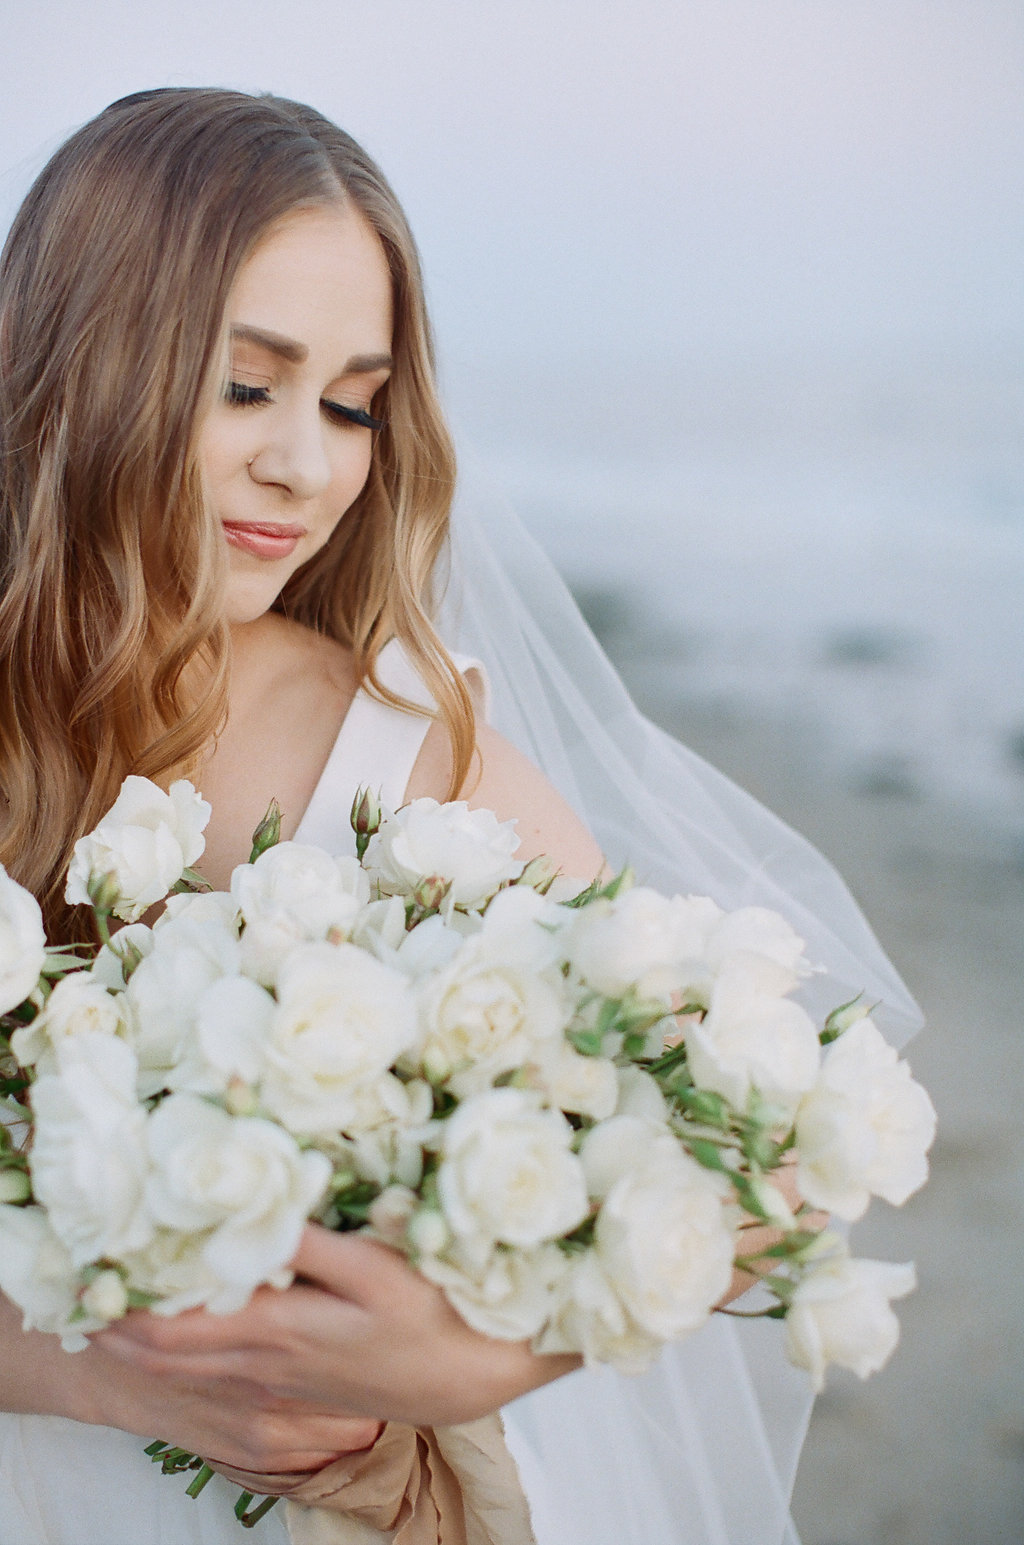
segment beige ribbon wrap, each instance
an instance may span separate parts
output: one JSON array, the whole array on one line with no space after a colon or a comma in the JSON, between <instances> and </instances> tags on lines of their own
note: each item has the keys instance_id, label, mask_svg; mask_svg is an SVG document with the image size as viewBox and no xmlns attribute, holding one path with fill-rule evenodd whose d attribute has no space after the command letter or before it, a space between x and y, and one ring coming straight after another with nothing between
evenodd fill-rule
<instances>
[{"instance_id":1,"label":"beige ribbon wrap","mask_svg":"<svg viewBox=\"0 0 1024 1545\"><path fill-rule=\"evenodd\" d=\"M251 1492L284 1497L292 1545L535 1545L527 1503L497 1414L465 1425L436 1428L417 1428L388 1422L372 1448L340 1458L315 1473L265 1475L216 1464L217 1471Z\"/></svg>"}]
</instances>

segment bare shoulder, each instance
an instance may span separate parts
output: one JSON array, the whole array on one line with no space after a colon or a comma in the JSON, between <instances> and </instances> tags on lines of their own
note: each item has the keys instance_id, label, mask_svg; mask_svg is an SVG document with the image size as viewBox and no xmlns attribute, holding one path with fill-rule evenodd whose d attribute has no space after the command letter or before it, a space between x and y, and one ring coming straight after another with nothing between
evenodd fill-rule
<instances>
[{"instance_id":1,"label":"bare shoulder","mask_svg":"<svg viewBox=\"0 0 1024 1545\"><path fill-rule=\"evenodd\" d=\"M474 761L460 795L473 808L491 808L501 820L516 819L520 842L517 856L527 861L543 853L567 875L588 882L603 869L604 858L592 834L536 765L490 725L478 723ZM444 728L436 722L429 732L407 789L407 799L428 795L443 799L452 766Z\"/></svg>"}]
</instances>

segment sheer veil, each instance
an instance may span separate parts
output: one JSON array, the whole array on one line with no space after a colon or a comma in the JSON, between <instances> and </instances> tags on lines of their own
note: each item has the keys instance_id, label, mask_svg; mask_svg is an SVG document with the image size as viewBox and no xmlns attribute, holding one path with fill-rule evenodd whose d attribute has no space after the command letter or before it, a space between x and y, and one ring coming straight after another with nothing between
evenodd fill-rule
<instances>
[{"instance_id":1,"label":"sheer veil","mask_svg":"<svg viewBox=\"0 0 1024 1545\"><path fill-rule=\"evenodd\" d=\"M813 847L738 787L641 716L547 558L509 509L480 486L462 487L453 524L451 571L441 612L441 631L449 646L483 660L493 690L492 722L536 762L596 834L613 868L629 862L641 880L668 892L709 894L727 908L756 903L781 910L806 940L808 957L827 971L812 978L801 996L813 1014L864 992L879 1004L875 1017L891 1041L899 1045L920 1025L920 1013L836 871ZM666 1350L648 1375L629 1379L604 1368L584 1370L516 1402L505 1411L508 1438L533 1507L538 1545L797 1545L788 1500L812 1402L806 1378L787 1364L777 1324L718 1316L688 1341Z\"/></svg>"}]
</instances>

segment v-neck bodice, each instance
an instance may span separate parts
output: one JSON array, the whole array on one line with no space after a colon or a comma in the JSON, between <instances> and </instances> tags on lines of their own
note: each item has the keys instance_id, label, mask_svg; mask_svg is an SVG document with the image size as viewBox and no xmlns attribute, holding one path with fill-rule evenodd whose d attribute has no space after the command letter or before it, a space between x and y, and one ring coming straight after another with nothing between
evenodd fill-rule
<instances>
[{"instance_id":1,"label":"v-neck bodice","mask_svg":"<svg viewBox=\"0 0 1024 1545\"><path fill-rule=\"evenodd\" d=\"M377 664L377 678L389 689L426 710L423 714L406 711L373 697L363 686L358 690L346 714L333 747L294 836L294 841L318 845L335 854L354 852L354 836L348 820L356 790L367 785L380 792L382 803L393 810L401 805L415 763L431 723L434 701L398 639L391 639L380 652ZM453 656L454 663L467 680L480 716L487 718L487 687L481 663L464 656Z\"/></svg>"}]
</instances>

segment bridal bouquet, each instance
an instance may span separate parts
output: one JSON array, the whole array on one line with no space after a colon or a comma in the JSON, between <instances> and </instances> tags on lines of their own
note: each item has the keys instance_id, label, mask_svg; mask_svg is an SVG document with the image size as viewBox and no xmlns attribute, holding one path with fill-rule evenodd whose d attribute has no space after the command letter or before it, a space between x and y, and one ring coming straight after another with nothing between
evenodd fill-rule
<instances>
[{"instance_id":1,"label":"bridal bouquet","mask_svg":"<svg viewBox=\"0 0 1024 1545\"><path fill-rule=\"evenodd\" d=\"M364 791L351 812L358 857L279 840L280 816L273 805L225 893L209 891L195 871L211 809L185 780L168 790L130 776L108 816L75 847L66 899L93 908L102 943L85 949L46 944L38 903L0 870L0 1286L22 1308L25 1326L59 1334L69 1350L134 1306L169 1315L197 1306L230 1315L263 1283L284 1288L305 1221L369 1232L405 1254L479 1331L641 1371L661 1344L697 1331L729 1288L734 1266L761 1278L762 1313L785 1320L788 1353L819 1389L830 1361L866 1374L882 1365L899 1336L890 1301L913 1288L913 1267L852 1258L841 1239L812 1225L810 1206L857 1220L874 1194L899 1205L925 1180L935 1112L858 1000L834 1011L820 1031L793 996L809 970L801 941L779 914L756 907L726 913L707 897L663 896L623 875L575 894L544 860L517 862L514 825L487 811L422 798L393 813ZM791 1164L803 1203L790 1205L772 1178ZM768 1248L744 1244L753 1228L773 1228ZM167 898L153 925L139 919Z\"/></svg>"}]
</instances>

